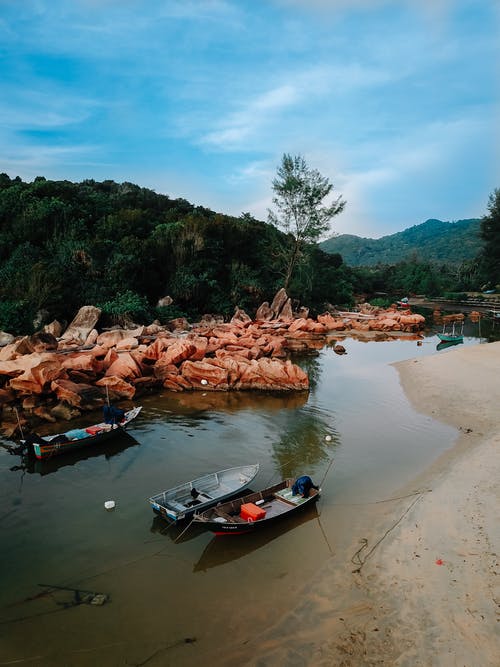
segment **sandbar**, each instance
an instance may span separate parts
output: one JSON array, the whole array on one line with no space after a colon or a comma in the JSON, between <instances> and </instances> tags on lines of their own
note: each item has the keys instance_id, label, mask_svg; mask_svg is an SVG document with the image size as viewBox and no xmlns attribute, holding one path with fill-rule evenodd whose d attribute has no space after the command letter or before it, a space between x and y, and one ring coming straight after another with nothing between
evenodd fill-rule
<instances>
[{"instance_id":1,"label":"sandbar","mask_svg":"<svg viewBox=\"0 0 500 667\"><path fill-rule=\"evenodd\" d=\"M333 555L312 580L305 583L302 601L271 628L220 664L243 664L270 667L277 665L304 665L350 667L379 665L399 667L498 667L500 663L500 491L500 342L451 348L442 353L396 363L402 387L417 411L457 428L457 441L424 472L399 492L399 500L373 511L371 529L364 541L353 539L351 560L344 553Z\"/></svg>"}]
</instances>

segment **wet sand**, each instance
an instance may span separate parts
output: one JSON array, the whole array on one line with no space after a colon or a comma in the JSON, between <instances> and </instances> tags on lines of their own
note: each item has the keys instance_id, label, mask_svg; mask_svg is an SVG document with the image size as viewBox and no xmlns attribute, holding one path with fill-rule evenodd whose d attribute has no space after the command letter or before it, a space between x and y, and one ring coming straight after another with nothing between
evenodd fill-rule
<instances>
[{"instance_id":1,"label":"wet sand","mask_svg":"<svg viewBox=\"0 0 500 667\"><path fill-rule=\"evenodd\" d=\"M392 495L394 500L364 509L367 519L365 536L353 535L351 561L347 561L344 553L334 554L314 577L305 583L301 603L280 619L266 632L217 662L221 664L245 664L266 667L278 665L306 665L348 667L379 665L405 667L498 667L500 661L500 535L499 508L500 452L500 342L451 349L445 353L396 363L402 386L417 411L457 428L457 443L409 486Z\"/></svg>"}]
</instances>

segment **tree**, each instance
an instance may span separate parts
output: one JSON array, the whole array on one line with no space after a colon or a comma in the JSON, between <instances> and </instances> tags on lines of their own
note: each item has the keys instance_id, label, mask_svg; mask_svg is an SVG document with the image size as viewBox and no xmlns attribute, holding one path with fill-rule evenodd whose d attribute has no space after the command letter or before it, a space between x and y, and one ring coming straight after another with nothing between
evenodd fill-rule
<instances>
[{"instance_id":1,"label":"tree","mask_svg":"<svg viewBox=\"0 0 500 667\"><path fill-rule=\"evenodd\" d=\"M303 157L284 154L280 165L277 170L277 176L272 183L274 193L273 202L278 212L268 211L268 222L280 228L287 234L291 235L291 243L285 250L285 275L284 288L287 289L294 270L301 257L305 245L309 243L315 244L329 228L329 221L343 210L346 202L339 197L327 206L322 203L330 195L334 186L315 169L310 169Z\"/></svg>"},{"instance_id":2,"label":"tree","mask_svg":"<svg viewBox=\"0 0 500 667\"><path fill-rule=\"evenodd\" d=\"M482 254L482 265L485 277L493 285L497 285L500 281L500 189L495 189L489 198L488 207L489 214L485 216L481 219L481 236L484 242L484 246Z\"/></svg>"}]
</instances>

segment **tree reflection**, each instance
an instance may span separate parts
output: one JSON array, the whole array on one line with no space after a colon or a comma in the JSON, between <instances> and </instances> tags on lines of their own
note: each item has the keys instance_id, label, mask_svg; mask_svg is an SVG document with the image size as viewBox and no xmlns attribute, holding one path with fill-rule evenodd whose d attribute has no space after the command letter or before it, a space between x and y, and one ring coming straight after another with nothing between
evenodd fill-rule
<instances>
[{"instance_id":1,"label":"tree reflection","mask_svg":"<svg viewBox=\"0 0 500 667\"><path fill-rule=\"evenodd\" d=\"M330 460L340 441L339 433L331 426L331 415L321 412L312 406L307 406L303 409L284 413L283 435L277 442L273 443L273 458L282 478L293 477L299 474L312 474L319 464Z\"/></svg>"}]
</instances>

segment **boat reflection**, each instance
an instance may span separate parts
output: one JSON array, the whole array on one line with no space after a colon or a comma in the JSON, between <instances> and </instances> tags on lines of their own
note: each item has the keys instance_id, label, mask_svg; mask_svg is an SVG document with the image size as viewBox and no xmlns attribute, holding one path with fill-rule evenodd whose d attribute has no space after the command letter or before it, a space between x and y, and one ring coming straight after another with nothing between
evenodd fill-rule
<instances>
[{"instance_id":1,"label":"boat reflection","mask_svg":"<svg viewBox=\"0 0 500 667\"><path fill-rule=\"evenodd\" d=\"M463 338L462 340L446 341L442 341L436 345L436 350L442 350L453 346L458 345L463 343Z\"/></svg>"},{"instance_id":2,"label":"boat reflection","mask_svg":"<svg viewBox=\"0 0 500 667\"><path fill-rule=\"evenodd\" d=\"M21 470L29 474L38 474L42 476L54 473L62 468L75 465L82 461L94 458L102 457L108 459L118 455L130 447L135 446L140 444L133 436L126 431L123 432L104 444L97 444L91 448L68 452L63 455L41 460L37 459L33 456L24 455L20 460L20 464L11 467L10 470L14 472Z\"/></svg>"},{"instance_id":3,"label":"boat reflection","mask_svg":"<svg viewBox=\"0 0 500 667\"><path fill-rule=\"evenodd\" d=\"M177 524L169 523L159 516L154 516L150 529L150 531L153 533L169 537L173 542L178 543L186 542L199 536L199 535L207 533L205 527L197 523L181 522Z\"/></svg>"},{"instance_id":4,"label":"boat reflection","mask_svg":"<svg viewBox=\"0 0 500 667\"><path fill-rule=\"evenodd\" d=\"M193 566L193 572L201 572L227 563L247 555L257 550L291 530L307 522L319 518L317 505L313 504L301 513L284 519L281 523L263 527L258 531L246 535L214 537L205 548L200 558Z\"/></svg>"}]
</instances>

